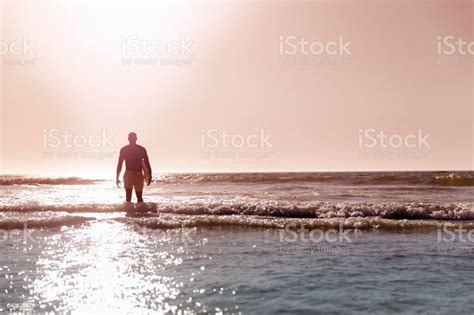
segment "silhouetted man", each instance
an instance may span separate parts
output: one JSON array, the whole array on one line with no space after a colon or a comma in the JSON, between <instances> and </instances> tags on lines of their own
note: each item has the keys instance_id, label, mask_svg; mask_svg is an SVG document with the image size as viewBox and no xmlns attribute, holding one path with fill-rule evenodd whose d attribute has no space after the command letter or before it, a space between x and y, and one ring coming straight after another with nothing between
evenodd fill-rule
<instances>
[{"instance_id":1,"label":"silhouetted man","mask_svg":"<svg viewBox=\"0 0 474 315\"><path fill-rule=\"evenodd\" d=\"M143 202L142 193L143 190L145 177L143 171L147 176L146 180L148 186L151 184L152 172L146 149L141 146L136 144L137 136L135 132L130 132L128 136L129 145L126 146L121 149L116 172L116 183L118 188L120 183L119 177L122 169L123 162L125 159L126 168L123 179L124 181L124 187L126 191L126 201L130 203L132 196L132 191L134 187L137 198L137 202Z\"/></svg>"}]
</instances>

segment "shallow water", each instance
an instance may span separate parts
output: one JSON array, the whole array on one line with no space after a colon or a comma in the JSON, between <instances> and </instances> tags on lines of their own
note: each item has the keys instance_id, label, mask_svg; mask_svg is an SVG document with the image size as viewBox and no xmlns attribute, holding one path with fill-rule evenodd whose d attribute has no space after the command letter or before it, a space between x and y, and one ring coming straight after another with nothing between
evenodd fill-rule
<instances>
[{"instance_id":1,"label":"shallow water","mask_svg":"<svg viewBox=\"0 0 474 315\"><path fill-rule=\"evenodd\" d=\"M331 218L361 218L380 217L389 219L464 220L474 220L474 213L472 206L474 172L458 172L452 177L442 172L393 172L391 173L267 173L245 174L161 174L155 178L154 183L145 189L145 201L158 205L152 210L164 213L174 213L200 215L261 215L279 217ZM0 228L4 212L36 212L40 211L67 212L124 212L128 207L123 205L124 195L123 189L117 189L111 180L98 180L94 181L75 178L67 179L38 178L21 176L0 176L0 191L2 195L0 199Z\"/></svg>"},{"instance_id":2,"label":"shallow water","mask_svg":"<svg viewBox=\"0 0 474 315\"><path fill-rule=\"evenodd\" d=\"M472 294L474 243L474 224L472 172L445 173L433 172L412 173L176 174L161 174L145 192L146 203L138 206L123 203L124 193L109 180L57 179L17 176L0 176L0 312L27 311L47 312L54 311L144 313L188 310L194 312L294 313L314 311L328 313L473 313ZM153 212L146 214L126 214L129 210Z\"/></svg>"},{"instance_id":3,"label":"shallow water","mask_svg":"<svg viewBox=\"0 0 474 315\"><path fill-rule=\"evenodd\" d=\"M292 243L281 230L256 228L217 228L170 230L143 229L106 218L79 226L33 231L35 242L4 245L0 267L0 311L10 310L6 305L25 302L36 311L74 311L94 312L117 311L125 312L190 310L198 312L237 312L268 313L313 311L328 312L376 312L383 309L385 313L405 312L442 313L473 313L472 290L474 245L459 242L439 243L437 233L352 232L348 234L351 241L317 242L305 231Z\"/></svg>"}]
</instances>

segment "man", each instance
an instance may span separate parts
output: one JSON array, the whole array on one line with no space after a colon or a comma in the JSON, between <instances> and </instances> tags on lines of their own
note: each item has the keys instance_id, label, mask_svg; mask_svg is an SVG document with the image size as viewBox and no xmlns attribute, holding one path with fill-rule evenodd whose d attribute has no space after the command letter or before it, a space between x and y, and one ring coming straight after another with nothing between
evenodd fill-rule
<instances>
[{"instance_id":1,"label":"man","mask_svg":"<svg viewBox=\"0 0 474 315\"><path fill-rule=\"evenodd\" d=\"M137 140L137 134L131 131L128 135L129 144L121 149L116 172L116 184L120 189L120 182L119 178L122 168L123 161L125 160L126 168L123 179L124 181L124 186L126 193L126 201L131 202L133 187L137 197L137 202L143 202L142 193L144 185L144 179L145 181L143 170L147 176L146 180L148 186L151 184L152 172L146 149L141 146L136 144Z\"/></svg>"}]
</instances>

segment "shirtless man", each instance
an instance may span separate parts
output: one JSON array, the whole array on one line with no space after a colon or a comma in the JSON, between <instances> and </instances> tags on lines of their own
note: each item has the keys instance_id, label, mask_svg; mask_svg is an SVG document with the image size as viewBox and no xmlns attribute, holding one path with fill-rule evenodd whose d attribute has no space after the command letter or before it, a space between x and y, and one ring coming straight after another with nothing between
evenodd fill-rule
<instances>
[{"instance_id":1,"label":"shirtless man","mask_svg":"<svg viewBox=\"0 0 474 315\"><path fill-rule=\"evenodd\" d=\"M147 176L146 180L148 186L151 184L152 172L146 149L141 146L136 144L137 140L137 134L131 131L128 136L129 145L125 146L121 149L116 172L116 184L120 189L120 182L119 178L122 168L123 162L125 159L126 168L123 179L124 181L124 186L126 193L126 201L131 202L133 187L137 197L137 202L143 202L142 194L144 185L145 178L144 171Z\"/></svg>"}]
</instances>

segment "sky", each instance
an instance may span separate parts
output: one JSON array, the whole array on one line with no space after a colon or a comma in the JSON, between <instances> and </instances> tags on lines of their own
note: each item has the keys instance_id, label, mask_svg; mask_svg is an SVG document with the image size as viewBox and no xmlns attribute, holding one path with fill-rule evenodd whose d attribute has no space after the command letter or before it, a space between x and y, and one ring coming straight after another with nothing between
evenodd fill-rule
<instances>
[{"instance_id":1,"label":"sky","mask_svg":"<svg viewBox=\"0 0 474 315\"><path fill-rule=\"evenodd\" d=\"M121 2L42 2L3 1L0 8L0 141L0 173L81 176L114 176L119 149L127 143L127 134L131 131L138 133L138 143L146 147L155 172L344 171L473 170L474 1L291 1Z\"/></svg>"}]
</instances>

